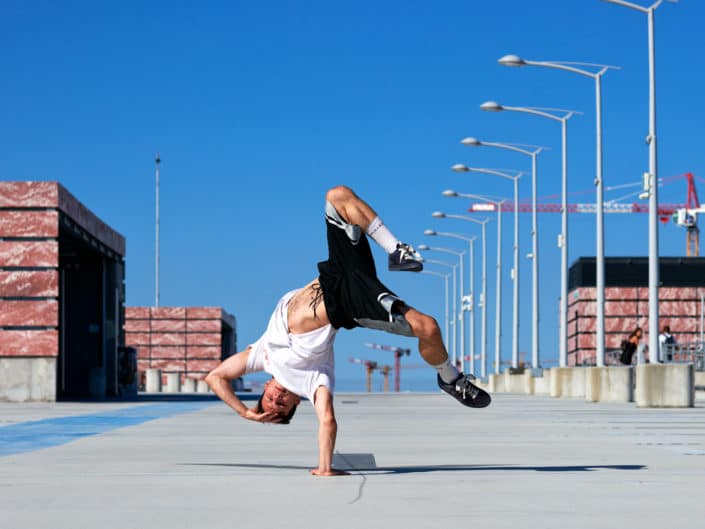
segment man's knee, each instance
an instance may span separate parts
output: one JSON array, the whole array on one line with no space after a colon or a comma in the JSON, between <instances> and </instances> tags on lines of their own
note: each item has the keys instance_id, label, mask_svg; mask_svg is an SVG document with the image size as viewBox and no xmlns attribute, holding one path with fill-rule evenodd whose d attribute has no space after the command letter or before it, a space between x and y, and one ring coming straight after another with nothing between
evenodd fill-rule
<instances>
[{"instance_id":1,"label":"man's knee","mask_svg":"<svg viewBox=\"0 0 705 529\"><path fill-rule=\"evenodd\" d=\"M356 196L352 189L346 186L342 185L338 185L329 189L326 193L326 200L334 206L339 206L337 205L343 204Z\"/></svg>"},{"instance_id":2,"label":"man's knee","mask_svg":"<svg viewBox=\"0 0 705 529\"><path fill-rule=\"evenodd\" d=\"M427 339L441 338L441 331L437 321L432 317L418 312L411 317L407 312L407 320L409 323L415 336L420 338Z\"/></svg>"}]
</instances>

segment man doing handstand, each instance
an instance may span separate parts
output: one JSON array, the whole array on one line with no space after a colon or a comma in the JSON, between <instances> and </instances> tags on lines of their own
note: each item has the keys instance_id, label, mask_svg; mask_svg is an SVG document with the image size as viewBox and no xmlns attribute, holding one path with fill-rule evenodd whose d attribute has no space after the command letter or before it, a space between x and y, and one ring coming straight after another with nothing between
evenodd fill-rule
<instances>
[{"instance_id":1,"label":"man doing handstand","mask_svg":"<svg viewBox=\"0 0 705 529\"><path fill-rule=\"evenodd\" d=\"M467 406L480 408L490 404L490 395L472 383L474 376L460 374L449 358L436 320L408 305L379 281L366 233L389 253L389 270L421 271L422 260L412 247L398 241L382 222L372 208L347 187L338 185L327 192L325 208L329 259L318 264L319 276L302 288L286 293L278 302L264 334L245 350L228 358L207 375L206 382L221 399L245 419L261 422L289 423L302 396L312 401L319 423L319 461L312 473L320 477L346 474L331 467L337 431L333 405L334 375L333 341L339 328L351 329L360 326L418 338L418 349L423 359L437 370L437 381L440 388ZM256 407L248 409L233 392L230 382L244 374L264 370L273 377L265 383L262 395Z\"/></svg>"}]
</instances>

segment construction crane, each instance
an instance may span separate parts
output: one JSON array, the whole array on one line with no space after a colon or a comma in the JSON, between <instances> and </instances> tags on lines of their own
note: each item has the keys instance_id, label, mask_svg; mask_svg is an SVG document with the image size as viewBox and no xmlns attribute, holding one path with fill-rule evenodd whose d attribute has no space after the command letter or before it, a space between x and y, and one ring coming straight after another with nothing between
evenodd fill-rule
<instances>
[{"instance_id":1,"label":"construction crane","mask_svg":"<svg viewBox=\"0 0 705 529\"><path fill-rule=\"evenodd\" d=\"M368 393L372 391L372 375L375 370L379 371L384 375L383 392L389 392L389 373L392 369L392 367L388 365L379 365L376 361L366 360L350 357L349 362L357 364L364 365L366 369L366 387Z\"/></svg>"},{"instance_id":2,"label":"construction crane","mask_svg":"<svg viewBox=\"0 0 705 529\"><path fill-rule=\"evenodd\" d=\"M677 225L687 228L686 239L686 256L699 256L699 230L697 224L697 214L705 212L705 208L700 207L694 182L694 175L689 172L684 174L659 179L661 184L671 180L685 178L687 182L687 199L685 204L661 203L658 208L658 214L661 221L665 223L672 219ZM603 213L648 213L649 209L648 204L618 202L614 201L605 201L603 205ZM568 213L596 213L597 205L593 203L568 203L567 208ZM480 202L471 204L468 211L472 213L497 211L497 203ZM535 206L538 213L562 213L562 207L560 203L540 203ZM514 203L510 201L504 201L499 206L502 212L514 213ZM532 204L523 202L518 205L518 211L522 213L532 212ZM605 190L613 190L638 184L627 184L608 188ZM644 182L645 189L648 184Z\"/></svg>"},{"instance_id":3,"label":"construction crane","mask_svg":"<svg viewBox=\"0 0 705 529\"><path fill-rule=\"evenodd\" d=\"M410 349L406 348L392 347L394 346L376 344L374 343L366 343L365 346L375 349L389 351L394 353L395 357L395 392L400 392L400 385L401 357L405 355L408 356L410 355Z\"/></svg>"},{"instance_id":4,"label":"construction crane","mask_svg":"<svg viewBox=\"0 0 705 529\"><path fill-rule=\"evenodd\" d=\"M688 183L688 190L685 208L680 208L673 214L672 218L677 225L686 228L686 256L699 256L699 229L697 223L697 215L700 213L705 213L705 208L701 207L697 194L692 173L687 173Z\"/></svg>"}]
</instances>

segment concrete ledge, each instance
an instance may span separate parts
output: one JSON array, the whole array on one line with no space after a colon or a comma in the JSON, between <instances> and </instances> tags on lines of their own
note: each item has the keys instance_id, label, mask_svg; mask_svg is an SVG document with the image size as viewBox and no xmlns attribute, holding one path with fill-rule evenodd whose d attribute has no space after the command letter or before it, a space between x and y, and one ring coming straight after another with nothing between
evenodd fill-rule
<instances>
[{"instance_id":1,"label":"concrete ledge","mask_svg":"<svg viewBox=\"0 0 705 529\"><path fill-rule=\"evenodd\" d=\"M504 389L506 393L521 394L526 394L530 395L533 394L534 387L532 373L531 375L531 370L527 369L520 372L511 372L514 370L508 369L502 375L504 378Z\"/></svg>"},{"instance_id":2,"label":"concrete ledge","mask_svg":"<svg viewBox=\"0 0 705 529\"><path fill-rule=\"evenodd\" d=\"M550 397L579 398L585 398L585 386L586 368L582 367L557 367L550 370Z\"/></svg>"},{"instance_id":3,"label":"concrete ledge","mask_svg":"<svg viewBox=\"0 0 705 529\"><path fill-rule=\"evenodd\" d=\"M183 382L181 388L181 392L188 393L192 393L196 392L196 381L194 378L186 377Z\"/></svg>"},{"instance_id":4,"label":"concrete ledge","mask_svg":"<svg viewBox=\"0 0 705 529\"><path fill-rule=\"evenodd\" d=\"M162 390L162 376L161 369L156 369L152 368L146 370L146 374L145 391L148 393L160 393Z\"/></svg>"},{"instance_id":5,"label":"concrete ledge","mask_svg":"<svg viewBox=\"0 0 705 529\"><path fill-rule=\"evenodd\" d=\"M500 374L490 374L488 377L488 385L487 385L489 393L501 393L505 392L505 381L504 377Z\"/></svg>"},{"instance_id":6,"label":"concrete ledge","mask_svg":"<svg viewBox=\"0 0 705 529\"><path fill-rule=\"evenodd\" d=\"M632 367L610 366L608 367L592 367L586 368L585 381L585 400L588 402L629 402L633 401L634 395L633 388L634 372Z\"/></svg>"},{"instance_id":7,"label":"concrete ledge","mask_svg":"<svg viewBox=\"0 0 705 529\"><path fill-rule=\"evenodd\" d=\"M40 401L56 401L56 357L2 357L0 361L0 400L15 402Z\"/></svg>"},{"instance_id":8,"label":"concrete ledge","mask_svg":"<svg viewBox=\"0 0 705 529\"><path fill-rule=\"evenodd\" d=\"M696 387L705 388L705 371L695 371L694 376L694 384Z\"/></svg>"},{"instance_id":9,"label":"concrete ledge","mask_svg":"<svg viewBox=\"0 0 705 529\"><path fill-rule=\"evenodd\" d=\"M166 373L166 386L165 391L169 393L176 393L180 392L181 386L180 388L181 373L179 372Z\"/></svg>"},{"instance_id":10,"label":"concrete ledge","mask_svg":"<svg viewBox=\"0 0 705 529\"><path fill-rule=\"evenodd\" d=\"M550 385L552 377L550 369L543 369L542 376L533 376L533 394L538 395L550 395Z\"/></svg>"},{"instance_id":11,"label":"concrete ledge","mask_svg":"<svg viewBox=\"0 0 705 529\"><path fill-rule=\"evenodd\" d=\"M695 398L694 381L694 364L643 364L636 366L636 384L635 399L637 407L693 407Z\"/></svg>"}]
</instances>

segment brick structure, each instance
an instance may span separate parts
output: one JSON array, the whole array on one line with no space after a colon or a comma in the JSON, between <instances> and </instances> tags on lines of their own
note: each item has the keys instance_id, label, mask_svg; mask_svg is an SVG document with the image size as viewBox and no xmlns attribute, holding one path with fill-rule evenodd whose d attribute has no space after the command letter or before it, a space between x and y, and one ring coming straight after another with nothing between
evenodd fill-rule
<instances>
[{"instance_id":1,"label":"brick structure","mask_svg":"<svg viewBox=\"0 0 705 529\"><path fill-rule=\"evenodd\" d=\"M605 347L607 351L619 349L621 343L638 324L644 331L643 343L648 344L649 319L648 294L648 258L605 258ZM701 341L702 303L705 298L705 258L662 258L660 259L659 318L660 327L668 325L679 344ZM568 365L591 365L595 364L596 315L595 258L581 258L571 267L569 277L568 314Z\"/></svg>"},{"instance_id":2,"label":"brick structure","mask_svg":"<svg viewBox=\"0 0 705 529\"><path fill-rule=\"evenodd\" d=\"M61 398L116 395L118 391L117 365L123 315L125 239L102 221L57 182L0 182L0 400L54 400Z\"/></svg>"},{"instance_id":3,"label":"brick structure","mask_svg":"<svg viewBox=\"0 0 705 529\"><path fill-rule=\"evenodd\" d=\"M127 307L126 311L125 328L125 341L127 346L135 347L137 351L139 377L142 382L147 368L160 368L164 377L168 373L180 373L182 380L188 377L201 379L224 359L236 352L236 325L235 318L220 308L212 307Z\"/></svg>"}]
</instances>

